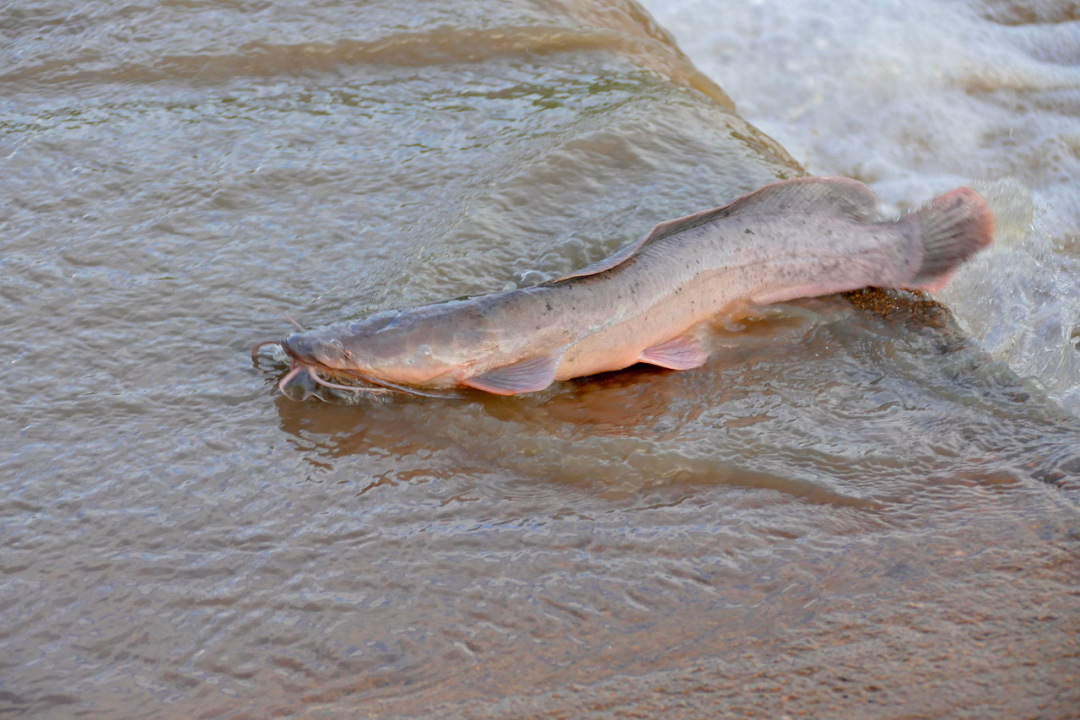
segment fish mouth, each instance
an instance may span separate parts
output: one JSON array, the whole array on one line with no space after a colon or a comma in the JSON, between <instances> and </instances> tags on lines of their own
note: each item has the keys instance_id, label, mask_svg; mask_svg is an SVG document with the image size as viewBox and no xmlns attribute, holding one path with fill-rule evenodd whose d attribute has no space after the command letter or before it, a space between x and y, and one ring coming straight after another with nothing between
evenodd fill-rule
<instances>
[{"instance_id":1,"label":"fish mouth","mask_svg":"<svg viewBox=\"0 0 1080 720\"><path fill-rule=\"evenodd\" d=\"M316 384L335 390L376 395L386 394L398 391L352 371L331 368L318 361L297 344L294 338L289 338L274 338L260 341L252 348L251 355L253 362L258 363L258 353L264 347L270 345L279 345L290 359L290 370L277 382L277 390L288 398L287 388L300 374L307 374ZM325 376L347 375L351 379L356 379L367 384L347 385L334 382Z\"/></svg>"},{"instance_id":2,"label":"fish mouth","mask_svg":"<svg viewBox=\"0 0 1080 720\"><path fill-rule=\"evenodd\" d=\"M279 345L289 357L291 362L290 369L277 383L277 390L287 397L289 396L286 389L293 380L302 374L306 374L318 385L335 390L368 395L405 394L419 396L454 400L456 396L434 394L403 386L364 374L354 370L330 367L314 358L311 353L305 351L304 342L297 343L295 335L288 338L264 340L256 344L251 351L253 362L258 363L258 353L261 348L268 345ZM333 381L341 376L359 383L346 385Z\"/></svg>"}]
</instances>

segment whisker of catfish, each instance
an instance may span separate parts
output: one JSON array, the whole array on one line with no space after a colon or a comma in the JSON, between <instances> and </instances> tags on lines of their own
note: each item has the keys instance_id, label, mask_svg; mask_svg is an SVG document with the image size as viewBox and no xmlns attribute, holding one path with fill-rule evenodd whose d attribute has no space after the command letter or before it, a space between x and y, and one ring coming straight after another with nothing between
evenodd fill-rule
<instances>
[{"instance_id":1,"label":"whisker of catfish","mask_svg":"<svg viewBox=\"0 0 1080 720\"><path fill-rule=\"evenodd\" d=\"M308 374L317 384L333 389L354 392L360 392L372 394L383 394L395 392L388 388L378 388L351 386L343 385L330 382L320 377L314 367L306 367Z\"/></svg>"},{"instance_id":2,"label":"whisker of catfish","mask_svg":"<svg viewBox=\"0 0 1080 720\"><path fill-rule=\"evenodd\" d=\"M260 349L265 346L274 344L281 345L281 340L277 338L264 340L259 342L252 348L251 353L252 361L258 364L258 360L257 356Z\"/></svg>"},{"instance_id":3,"label":"whisker of catfish","mask_svg":"<svg viewBox=\"0 0 1080 720\"><path fill-rule=\"evenodd\" d=\"M417 396L441 399L463 399L455 395L447 395L430 393L411 388L369 376L355 371L347 370L340 370L340 371L363 381L399 392Z\"/></svg>"},{"instance_id":4,"label":"whisker of catfish","mask_svg":"<svg viewBox=\"0 0 1080 720\"><path fill-rule=\"evenodd\" d=\"M289 315L285 313L282 313L282 316L293 325L298 328L302 332L306 332L306 328L305 328L298 322Z\"/></svg>"},{"instance_id":5,"label":"whisker of catfish","mask_svg":"<svg viewBox=\"0 0 1080 720\"><path fill-rule=\"evenodd\" d=\"M285 387L299 374L304 371L304 367L299 364L294 364L290 370L279 382L277 386L278 390L284 394L285 392Z\"/></svg>"}]
</instances>

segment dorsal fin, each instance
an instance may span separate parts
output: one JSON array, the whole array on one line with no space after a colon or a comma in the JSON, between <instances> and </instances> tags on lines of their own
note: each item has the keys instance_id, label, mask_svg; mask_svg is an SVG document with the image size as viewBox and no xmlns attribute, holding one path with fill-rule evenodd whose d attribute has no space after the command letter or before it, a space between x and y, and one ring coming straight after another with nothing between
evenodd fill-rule
<instances>
[{"instance_id":1,"label":"dorsal fin","mask_svg":"<svg viewBox=\"0 0 1080 720\"><path fill-rule=\"evenodd\" d=\"M803 212L812 209L832 209L841 215L865 222L878 221L878 200L870 187L858 181L842 177L804 177L772 183L739 198L726 205L660 223L639 239L626 245L608 257L545 284L549 285L575 278L597 274L618 266L636 254L646 246L687 230L736 214L753 213Z\"/></svg>"},{"instance_id":2,"label":"dorsal fin","mask_svg":"<svg viewBox=\"0 0 1080 720\"><path fill-rule=\"evenodd\" d=\"M838 215L864 222L875 222L879 220L878 200L873 190L863 183L846 177L822 177L812 176L783 181L767 185L730 203L727 207L731 214L742 213L799 213L813 211L831 211Z\"/></svg>"}]
</instances>

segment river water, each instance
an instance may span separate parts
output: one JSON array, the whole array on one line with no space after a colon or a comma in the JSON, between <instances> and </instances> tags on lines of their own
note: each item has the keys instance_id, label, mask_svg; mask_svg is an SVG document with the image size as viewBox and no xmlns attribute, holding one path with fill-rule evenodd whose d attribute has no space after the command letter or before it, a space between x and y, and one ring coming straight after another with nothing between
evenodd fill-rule
<instances>
[{"instance_id":1,"label":"river water","mask_svg":"<svg viewBox=\"0 0 1080 720\"><path fill-rule=\"evenodd\" d=\"M656 9L705 72L696 70L661 27L633 3L593 0L423 3L23 0L0 7L0 225L3 308L0 470L0 709L15 718L718 717L1073 717L1080 702L1077 632L1080 628L1080 429L1069 365L1076 301L1076 93L1075 44L1040 44L1038 33L1075 33L1075 17L1004 18L965 4L968 45L1023 73L1052 64L1056 86L1035 91L973 65L990 90L955 103L948 83L897 71L912 115L890 127L875 95L846 89L808 106L797 92L859 76L839 52L872 18L845 20L842 4L675 4ZM536 396L348 403L293 402L272 392L285 365L248 359L253 342L288 332L282 313L313 326L382 309L536 283L599 258L657 223L801 172L806 168L870 179L893 209L967 179L988 182L1005 219L995 262L973 265L943 297L957 315L919 298L868 293L787 304L717 328L717 357L685 374L642 368L559 384ZM1000 89L1033 132L1064 147L1051 168L1037 150L987 144L982 155L949 138L949 114L981 114ZM886 7L875 47L901 65L911 48L883 43L919 30L927 47L941 46L934 4L907 15ZM994 41L997 28L1018 28L1016 45ZM737 105L795 156L733 112Z\"/></svg>"}]
</instances>

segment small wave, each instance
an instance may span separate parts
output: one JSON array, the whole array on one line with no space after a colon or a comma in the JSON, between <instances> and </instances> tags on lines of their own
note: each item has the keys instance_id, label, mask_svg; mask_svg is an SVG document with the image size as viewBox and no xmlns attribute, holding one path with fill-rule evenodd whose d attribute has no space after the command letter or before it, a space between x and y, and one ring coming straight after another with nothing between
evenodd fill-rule
<instances>
[{"instance_id":1,"label":"small wave","mask_svg":"<svg viewBox=\"0 0 1080 720\"><path fill-rule=\"evenodd\" d=\"M93 83L148 83L179 80L213 84L242 76L298 75L307 72L328 72L344 66L364 64L418 67L451 63L475 63L502 56L543 55L566 52L605 51L627 57L682 87L693 88L733 111L735 106L719 86L689 63L676 49L654 37L601 28L573 28L538 26L519 26L484 29L439 28L420 32L400 32L369 40L344 39L331 43L278 44L256 41L242 45L236 53L159 55L152 64L134 63L102 66L100 62L71 62L63 58L25 66L0 74L0 83L19 86L34 83L82 85Z\"/></svg>"}]
</instances>

